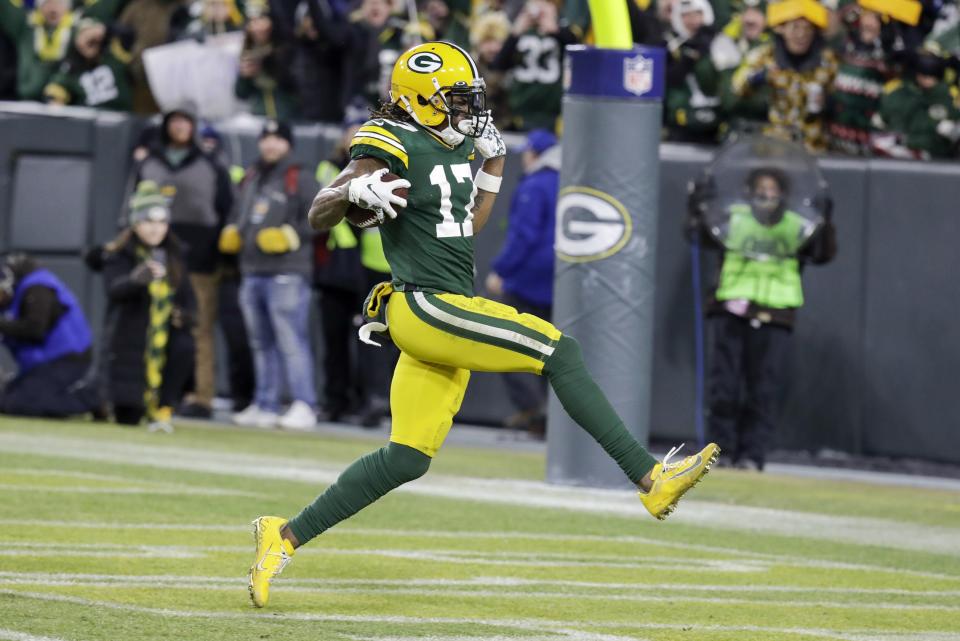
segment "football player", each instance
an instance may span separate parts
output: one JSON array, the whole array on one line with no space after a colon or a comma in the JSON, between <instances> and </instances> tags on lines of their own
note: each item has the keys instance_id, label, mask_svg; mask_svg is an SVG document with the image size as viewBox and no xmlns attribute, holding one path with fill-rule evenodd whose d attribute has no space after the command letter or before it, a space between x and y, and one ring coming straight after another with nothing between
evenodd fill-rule
<instances>
[{"instance_id":1,"label":"football player","mask_svg":"<svg viewBox=\"0 0 960 641\"><path fill-rule=\"evenodd\" d=\"M679 498L705 475L720 451L714 444L680 462L656 461L631 435L585 367L578 343L544 320L474 294L473 236L486 225L501 182L506 147L485 106L484 82L470 56L457 45L431 41L406 51L396 62L392 76L390 98L356 134L351 143L351 162L329 186L319 192L309 213L312 226L320 231L337 225L353 205L374 212L381 224L383 247L393 273L393 282L379 284L368 297L364 311L371 329L387 332L402 352L391 385L392 429L388 445L355 461L315 501L292 519L265 516L255 520L256 558L250 572L249 590L254 606L263 607L267 603L270 580L286 566L297 548L397 487L423 475L443 443L462 402L471 371L524 372L546 376L566 411L599 443L639 488L641 501L655 518L663 519L674 509ZM482 167L474 176L470 164L477 153L483 158ZM407 198L395 192L408 188Z\"/></svg>"}]
</instances>

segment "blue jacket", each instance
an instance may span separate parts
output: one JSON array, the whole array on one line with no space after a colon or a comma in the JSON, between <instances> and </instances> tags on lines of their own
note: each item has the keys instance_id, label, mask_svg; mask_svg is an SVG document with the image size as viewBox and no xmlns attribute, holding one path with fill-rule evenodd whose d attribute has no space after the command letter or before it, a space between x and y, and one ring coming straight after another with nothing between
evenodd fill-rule
<instances>
[{"instance_id":1,"label":"blue jacket","mask_svg":"<svg viewBox=\"0 0 960 641\"><path fill-rule=\"evenodd\" d=\"M555 216L559 187L559 147L553 147L542 154L530 172L521 179L516 188L511 204L506 240L500 254L493 262L492 268L503 280L504 291L542 308L552 306L553 295Z\"/></svg>"},{"instance_id":2,"label":"blue jacket","mask_svg":"<svg viewBox=\"0 0 960 641\"><path fill-rule=\"evenodd\" d=\"M65 313L59 318L42 343L29 343L8 338L4 340L18 364L21 374L35 367L55 360L69 354L83 353L91 347L91 332L78 301L66 286L54 275L46 269L38 269L26 275L17 285L8 315L14 319L19 318L20 308L25 292L30 288L36 286L48 287L56 292L59 301L66 309Z\"/></svg>"}]
</instances>

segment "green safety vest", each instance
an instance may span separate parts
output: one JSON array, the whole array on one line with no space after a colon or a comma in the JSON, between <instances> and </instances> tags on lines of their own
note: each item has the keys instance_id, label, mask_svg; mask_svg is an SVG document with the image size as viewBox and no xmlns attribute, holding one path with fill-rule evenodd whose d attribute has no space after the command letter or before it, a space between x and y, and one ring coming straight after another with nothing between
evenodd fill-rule
<instances>
[{"instance_id":1,"label":"green safety vest","mask_svg":"<svg viewBox=\"0 0 960 641\"><path fill-rule=\"evenodd\" d=\"M797 308L803 305L803 296L799 265L796 255L804 238L805 220L798 214L788 211L776 225L768 226L762 224L755 219L749 205L738 204L730 207L729 231L725 243L725 252L716 295L717 300L748 300L758 305L774 309Z\"/></svg>"},{"instance_id":2,"label":"green safety vest","mask_svg":"<svg viewBox=\"0 0 960 641\"><path fill-rule=\"evenodd\" d=\"M375 228L360 231L360 238L358 243L357 237L346 220L343 220L330 231L327 247L332 251L338 249L353 249L360 245L361 262L363 266L371 270L387 274L391 272L390 266L386 259L379 230Z\"/></svg>"}]
</instances>

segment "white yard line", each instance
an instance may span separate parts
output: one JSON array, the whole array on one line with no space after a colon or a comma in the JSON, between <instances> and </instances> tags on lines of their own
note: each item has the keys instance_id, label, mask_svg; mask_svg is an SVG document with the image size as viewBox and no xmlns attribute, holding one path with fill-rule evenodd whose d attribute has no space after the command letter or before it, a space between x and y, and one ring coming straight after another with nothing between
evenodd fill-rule
<instances>
[{"instance_id":1,"label":"white yard line","mask_svg":"<svg viewBox=\"0 0 960 641\"><path fill-rule=\"evenodd\" d=\"M714 567L730 571L767 571L774 565L790 567L889 573L920 578L954 581L960 580L958 575L865 564L841 562L743 550L726 547L668 541L629 535L583 535L529 532L409 530L338 527L327 536L367 536L424 539L429 538L452 539L462 541L470 539L493 540L515 540L587 542L647 545L741 557L746 559L739 563L728 561ZM55 520L15 519L0 519L0 526L81 529L117 529L179 531L249 532L249 525L179 524L164 524ZM675 569L689 563L699 563L702 559L668 557L658 553L636 561L641 567L662 566L667 569ZM206 548L206 551L229 552L241 552L241 547ZM367 550L341 551L345 554L365 554ZM313 554L317 548L305 548L306 553ZM405 551L401 550L392 556L403 555ZM723 559L709 559L716 564ZM332 553L337 553L337 549L327 548ZM370 550L369 554L377 554L376 550ZM625 558L621 555L613 558Z\"/></svg>"},{"instance_id":2,"label":"white yard line","mask_svg":"<svg viewBox=\"0 0 960 641\"><path fill-rule=\"evenodd\" d=\"M123 485L124 487L133 486L146 489L157 488L164 490L170 490L174 494L196 494L200 492L211 495L259 497L268 496L261 493L241 491L232 489L202 487L157 481L144 480L131 476L111 475L59 469L3 468L0 472L0 478L7 475L40 477L47 479L54 477L61 477L101 481ZM54 486L42 485L37 489L50 487L53 492L63 486ZM27 487L21 484L9 484L18 487Z\"/></svg>"},{"instance_id":3,"label":"white yard line","mask_svg":"<svg viewBox=\"0 0 960 641\"><path fill-rule=\"evenodd\" d=\"M285 587L376 586L464 587L530 587L539 586L593 590L670 590L688 592L716 592L812 594L929 597L960 598L960 590L915 590L887 588L804 587L789 585L765 585L654 583L639 581L635 583L533 579L506 577L475 577L466 579L408 578L398 579L306 579L285 577L277 580ZM92 583L107 586L117 582L132 586L138 584L155 585L168 584L177 585L186 584L202 586L206 584L246 585L246 578L236 576L212 577L183 575L150 575L8 572L0 570L0 581L26 585L47 581L73 585Z\"/></svg>"},{"instance_id":4,"label":"white yard line","mask_svg":"<svg viewBox=\"0 0 960 641\"><path fill-rule=\"evenodd\" d=\"M960 528L939 527L877 518L848 517L686 500L672 521L705 527L756 532L780 536L827 540L861 546L868 545L960 556ZM122 464L240 476L328 484L335 480L342 466L316 464L300 459L218 452L213 450L155 445L136 445L99 439L95 441L9 432L0 434L0 451ZM477 479L428 475L397 490L437 497L520 506L615 514L622 517L649 518L642 506L629 492L553 486L530 481Z\"/></svg>"},{"instance_id":5,"label":"white yard line","mask_svg":"<svg viewBox=\"0 0 960 641\"><path fill-rule=\"evenodd\" d=\"M937 631L856 630L842 631L820 628L792 628L748 625L742 626L716 625L621 622L597 623L531 619L489 619L442 617L419 617L323 614L283 612L283 620L291 621L357 623L375 623L393 626L402 625L421 626L435 624L496 627L543 633L577 629L616 629L739 632L772 633L802 635L842 641L911 641L916 638L925 641L960 641L960 633ZM89 609L100 609L176 618L227 620L260 620L277 621L277 615L269 612L252 612L246 613L156 608L88 599L79 597L0 589L0 595L77 605Z\"/></svg>"},{"instance_id":6,"label":"white yard line","mask_svg":"<svg viewBox=\"0 0 960 641\"><path fill-rule=\"evenodd\" d=\"M269 495L263 494L223 489L207 489L195 487L172 488L164 488L110 487L72 486L59 486L28 484L10 484L0 483L0 490L11 492L31 492L77 494L150 495L193 496L241 496L255 498L265 498Z\"/></svg>"},{"instance_id":7,"label":"white yard line","mask_svg":"<svg viewBox=\"0 0 960 641\"><path fill-rule=\"evenodd\" d=\"M35 635L8 629L0 628L0 641L64 641L63 639L51 637Z\"/></svg>"},{"instance_id":8,"label":"white yard line","mask_svg":"<svg viewBox=\"0 0 960 641\"><path fill-rule=\"evenodd\" d=\"M307 587L281 580L277 586L287 593L324 594L392 595L474 599L536 599L552 601L561 600L652 603L700 603L704 604L788 608L807 608L853 610L868 610L935 611L958 612L960 607L942 604L906 604L883 602L790 601L784 600L692 596L673 590L673 585L664 596L647 595L636 591L627 594L559 591L525 591L498 589L477 589L477 585L465 586L470 589L455 589L450 585L423 587L412 587L416 582L377 587L349 587L337 582ZM28 585L52 587L140 588L165 588L225 591L242 593L246 581L236 578L223 582L202 581L194 582L187 580L174 584L160 582L148 583L139 580L127 581L120 579L100 580L0 578L0 585Z\"/></svg>"}]
</instances>

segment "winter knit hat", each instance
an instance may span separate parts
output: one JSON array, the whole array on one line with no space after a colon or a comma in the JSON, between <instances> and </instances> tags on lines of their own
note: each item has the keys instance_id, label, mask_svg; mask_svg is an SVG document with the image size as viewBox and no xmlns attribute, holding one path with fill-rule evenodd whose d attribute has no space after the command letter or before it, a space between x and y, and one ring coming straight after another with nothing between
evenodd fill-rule
<instances>
[{"instance_id":1,"label":"winter knit hat","mask_svg":"<svg viewBox=\"0 0 960 641\"><path fill-rule=\"evenodd\" d=\"M169 199L164 196L156 182L147 180L139 183L134 194L130 198L129 206L130 210L129 217L129 222L131 226L143 221L164 222L170 222L170 208Z\"/></svg>"},{"instance_id":2,"label":"winter knit hat","mask_svg":"<svg viewBox=\"0 0 960 641\"><path fill-rule=\"evenodd\" d=\"M285 122L270 119L265 122L259 138L262 139L268 136L277 136L286 140L293 148L294 140L292 130L289 124Z\"/></svg>"}]
</instances>

